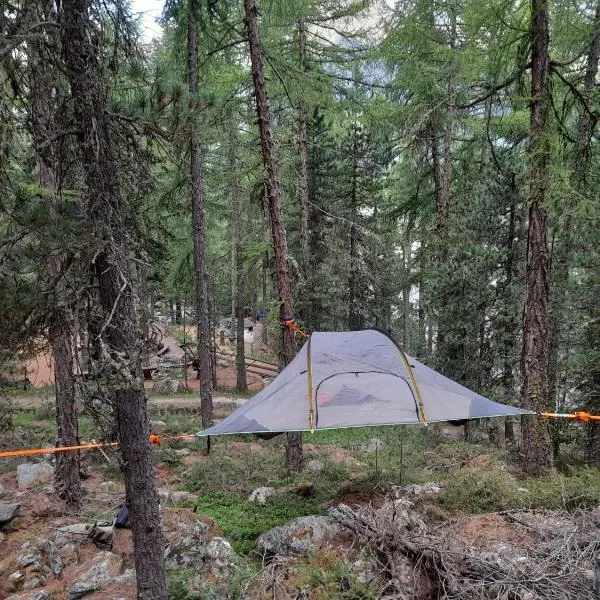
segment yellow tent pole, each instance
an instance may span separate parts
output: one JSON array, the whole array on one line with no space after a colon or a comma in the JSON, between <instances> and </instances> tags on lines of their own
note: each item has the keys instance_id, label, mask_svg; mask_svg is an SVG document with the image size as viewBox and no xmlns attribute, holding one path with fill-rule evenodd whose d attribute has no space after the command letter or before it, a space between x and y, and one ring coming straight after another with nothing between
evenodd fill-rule
<instances>
[{"instance_id":1,"label":"yellow tent pole","mask_svg":"<svg viewBox=\"0 0 600 600\"><path fill-rule=\"evenodd\" d=\"M307 390L309 409L309 422L310 432L314 433L315 422L314 417L314 408L313 387L312 366L311 343L312 339L312 335L308 338L307 345Z\"/></svg>"},{"instance_id":2,"label":"yellow tent pole","mask_svg":"<svg viewBox=\"0 0 600 600\"><path fill-rule=\"evenodd\" d=\"M397 343L396 346L400 354L411 379L412 385L417 403L421 419L426 426L428 423L424 407L418 386L411 366L405 353L401 347Z\"/></svg>"}]
</instances>

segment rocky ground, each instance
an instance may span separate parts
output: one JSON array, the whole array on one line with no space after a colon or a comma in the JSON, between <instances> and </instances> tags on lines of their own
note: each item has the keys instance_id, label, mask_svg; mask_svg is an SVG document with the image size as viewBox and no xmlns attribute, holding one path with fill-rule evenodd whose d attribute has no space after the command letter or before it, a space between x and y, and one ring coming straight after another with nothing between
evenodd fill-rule
<instances>
[{"instance_id":1,"label":"rocky ground","mask_svg":"<svg viewBox=\"0 0 600 600\"><path fill-rule=\"evenodd\" d=\"M263 441L247 437L214 439L212 453L206 457L200 442L185 440L154 449L166 542L165 552L172 600L237 599L259 600L408 599L569 600L600 597L600 569L596 566L600 548L600 479L596 470L583 469L545 479L525 478L519 473L514 448L495 450L480 439L476 445L461 442L459 428L442 428L436 433L400 427L318 432L305 439L306 468L302 476L290 477L284 472L282 439ZM134 600L135 576L130 529L113 529L112 522L124 499L124 489L115 454L92 451L84 456L86 494L80 510L71 511L52 494L52 457L2 464L0 479L0 597L15 600ZM15 414L15 431L0 436L3 448L52 442L52 421L32 411ZM197 416L172 410L166 397L160 418L154 416L153 429L163 435L195 431ZM79 425L86 440L93 436L91 423L83 419ZM236 403L218 405L218 417L228 413ZM171 398L193 403L195 398Z\"/></svg>"}]
</instances>

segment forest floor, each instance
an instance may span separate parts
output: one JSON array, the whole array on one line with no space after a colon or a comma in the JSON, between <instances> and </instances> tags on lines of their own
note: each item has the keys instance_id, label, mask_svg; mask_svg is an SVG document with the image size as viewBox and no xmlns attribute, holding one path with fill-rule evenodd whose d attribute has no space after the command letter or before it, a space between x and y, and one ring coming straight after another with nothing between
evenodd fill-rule
<instances>
[{"instance_id":1,"label":"forest floor","mask_svg":"<svg viewBox=\"0 0 600 600\"><path fill-rule=\"evenodd\" d=\"M476 444L461 441L462 429L447 426L436 430L395 426L318 432L305 436L306 471L298 476L285 473L283 438L266 441L244 436L214 438L209 456L205 454L202 440L178 441L155 448L156 477L162 500L164 525L169 548L177 557L168 564L172 600L244 598L290 600L376 599L394 581L413 590L410 595L392 594L390 598L436 598L432 573L422 571L428 555L424 555L391 579L379 550L385 543L358 531L317 539L321 521L296 521L275 560L264 560L261 534L297 518L327 519L340 504L356 512L343 519L372 519L375 527L392 502L396 518L381 527L388 532L405 518L411 522L404 539L411 539L411 548L437 548L462 592L448 598L502 598L508 584L514 587L512 597L524 600L593 597L580 591L592 589L595 553L600 550L600 534L590 543L577 536L599 529L600 479L596 470L577 465L576 444L566 445L563 452L572 466L545 478L525 477L518 468L518 449L509 443L503 450L489 447L483 427L478 430ZM86 535L62 533L63 526L111 521L124 499L123 481L116 452L89 451L83 458L87 471L85 500L78 511L69 510L53 494L51 474L25 490L16 486L17 461L3 461L0 478L4 493L0 504L20 503L20 514L1 532L0 598L56 600L79 597L89 600L135 599L130 569L133 565L130 531L116 530L112 550L99 550ZM29 409L13 412L14 429L0 435L0 446L6 449L54 444L53 413L47 399L26 400ZM194 432L201 426L196 396L188 395L151 397L152 419L161 419L164 436ZM202 556L197 564L180 545L196 522L204 528ZM235 561L212 560L208 549L224 537L232 545ZM547 577L533 567L542 564L552 574L559 556L565 571L552 584L556 594L544 593ZM215 418L223 418L244 399L219 394ZM83 441L99 436L92 421L82 415L79 426ZM267 486L271 493L264 504L248 501L253 490ZM486 580L499 588L497 595L473 596ZM50 554L57 551L61 558L60 574L52 574ZM74 583L83 585L93 579L84 597L72 593ZM311 524L308 545L303 545L307 522ZM35 555L45 565L26 564ZM466 561L470 575L458 576ZM479 571L479 588L469 578ZM298 553L294 536L303 538ZM99 582L89 575L104 572ZM42 589L48 596L31 596ZM17 410L25 399L16 397Z\"/></svg>"}]
</instances>

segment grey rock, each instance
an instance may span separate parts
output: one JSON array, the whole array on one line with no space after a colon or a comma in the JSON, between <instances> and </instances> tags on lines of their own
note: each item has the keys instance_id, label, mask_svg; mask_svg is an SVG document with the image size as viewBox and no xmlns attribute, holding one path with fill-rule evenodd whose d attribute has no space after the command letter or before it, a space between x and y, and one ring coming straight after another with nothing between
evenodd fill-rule
<instances>
[{"instance_id":1,"label":"grey rock","mask_svg":"<svg viewBox=\"0 0 600 600\"><path fill-rule=\"evenodd\" d=\"M166 550L165 555L166 565L169 567L176 567L181 566L199 569L203 567L208 541L205 534L208 530L208 526L200 520L191 525L184 523L180 523L180 530Z\"/></svg>"},{"instance_id":2,"label":"grey rock","mask_svg":"<svg viewBox=\"0 0 600 600\"><path fill-rule=\"evenodd\" d=\"M412 484L400 487L399 490L411 495L417 496L428 495L434 495L438 494L442 491L442 487L437 483L433 482L429 482L422 485Z\"/></svg>"},{"instance_id":3,"label":"grey rock","mask_svg":"<svg viewBox=\"0 0 600 600\"><path fill-rule=\"evenodd\" d=\"M371 454L382 451L385 447L385 443L377 438L373 438L370 440L360 445L360 451L367 454Z\"/></svg>"},{"instance_id":4,"label":"grey rock","mask_svg":"<svg viewBox=\"0 0 600 600\"><path fill-rule=\"evenodd\" d=\"M8 576L8 580L12 583L16 582L23 578L23 573L20 571L15 571Z\"/></svg>"},{"instance_id":5,"label":"grey rock","mask_svg":"<svg viewBox=\"0 0 600 600\"><path fill-rule=\"evenodd\" d=\"M26 463L20 464L17 468L17 482L19 489L24 489L44 479L53 473L53 466L47 462L40 462L38 463Z\"/></svg>"},{"instance_id":6,"label":"grey rock","mask_svg":"<svg viewBox=\"0 0 600 600\"><path fill-rule=\"evenodd\" d=\"M264 557L272 557L276 555L285 556L300 556L308 553L327 543L327 540L333 538L343 530L330 516L307 516L294 519L286 524L272 529L262 534L257 541L258 550Z\"/></svg>"},{"instance_id":7,"label":"grey rock","mask_svg":"<svg viewBox=\"0 0 600 600\"><path fill-rule=\"evenodd\" d=\"M0 481L0 497L3 497L5 495L6 491L5 487Z\"/></svg>"},{"instance_id":8,"label":"grey rock","mask_svg":"<svg viewBox=\"0 0 600 600\"><path fill-rule=\"evenodd\" d=\"M121 491L122 487L118 484L112 481L106 481L99 484L99 488L103 491L105 492L116 493Z\"/></svg>"},{"instance_id":9,"label":"grey rock","mask_svg":"<svg viewBox=\"0 0 600 600\"><path fill-rule=\"evenodd\" d=\"M57 531L64 534L83 535L88 535L91 526L85 523L77 523L79 524L74 524L66 526L59 527Z\"/></svg>"},{"instance_id":10,"label":"grey rock","mask_svg":"<svg viewBox=\"0 0 600 600\"><path fill-rule=\"evenodd\" d=\"M324 463L318 460L312 460L308 462L307 467L307 471L312 474L320 474L325 468L325 467Z\"/></svg>"},{"instance_id":11,"label":"grey rock","mask_svg":"<svg viewBox=\"0 0 600 600\"><path fill-rule=\"evenodd\" d=\"M0 504L0 526L3 526L9 523L18 515L20 508L20 504Z\"/></svg>"},{"instance_id":12,"label":"grey rock","mask_svg":"<svg viewBox=\"0 0 600 600\"><path fill-rule=\"evenodd\" d=\"M265 504L268 497L275 493L275 489L271 487L263 487L265 486L254 489L248 499L251 502L257 502L261 504Z\"/></svg>"},{"instance_id":13,"label":"grey rock","mask_svg":"<svg viewBox=\"0 0 600 600\"><path fill-rule=\"evenodd\" d=\"M206 547L206 555L205 553L206 560L213 562L218 567L230 567L234 555L234 551L230 543L226 539L219 537L215 537L210 540Z\"/></svg>"},{"instance_id":14,"label":"grey rock","mask_svg":"<svg viewBox=\"0 0 600 600\"><path fill-rule=\"evenodd\" d=\"M135 569L127 569L120 575L115 577L110 581L122 585L129 585L136 586L136 574Z\"/></svg>"},{"instance_id":15,"label":"grey rock","mask_svg":"<svg viewBox=\"0 0 600 600\"><path fill-rule=\"evenodd\" d=\"M68 600L78 600L86 595L98 590L106 583L112 579L109 570L110 560L115 557L110 552L104 551L96 556L95 562L90 568L87 573L86 579L76 582L69 588L68 595Z\"/></svg>"},{"instance_id":16,"label":"grey rock","mask_svg":"<svg viewBox=\"0 0 600 600\"><path fill-rule=\"evenodd\" d=\"M51 596L46 592L42 590L23 595L24 594L13 595L9 596L6 600L51 600Z\"/></svg>"},{"instance_id":17,"label":"grey rock","mask_svg":"<svg viewBox=\"0 0 600 600\"><path fill-rule=\"evenodd\" d=\"M158 435L163 434L167 427L167 426L166 422L159 420L151 420L150 422L150 426L151 432Z\"/></svg>"},{"instance_id":18,"label":"grey rock","mask_svg":"<svg viewBox=\"0 0 600 600\"><path fill-rule=\"evenodd\" d=\"M60 575L63 569L63 563L55 543L46 539L40 538L35 541L29 541L24 543L20 549L21 554L17 557L17 564L21 567L33 567L35 571L45 577L51 573L56 576Z\"/></svg>"},{"instance_id":19,"label":"grey rock","mask_svg":"<svg viewBox=\"0 0 600 600\"><path fill-rule=\"evenodd\" d=\"M45 578L40 579L39 577L35 577L31 579L30 579L25 582L23 586L23 590L35 589L36 588L41 586L45 584Z\"/></svg>"},{"instance_id":20,"label":"grey rock","mask_svg":"<svg viewBox=\"0 0 600 600\"><path fill-rule=\"evenodd\" d=\"M78 600L89 594L94 592L100 589L101 585L94 581L88 581L84 582L78 582L74 584L69 588L68 595L68 600Z\"/></svg>"},{"instance_id":21,"label":"grey rock","mask_svg":"<svg viewBox=\"0 0 600 600\"><path fill-rule=\"evenodd\" d=\"M189 455L191 451L187 448L182 448L184 449L179 449L175 451L175 454L179 456L187 456Z\"/></svg>"}]
</instances>

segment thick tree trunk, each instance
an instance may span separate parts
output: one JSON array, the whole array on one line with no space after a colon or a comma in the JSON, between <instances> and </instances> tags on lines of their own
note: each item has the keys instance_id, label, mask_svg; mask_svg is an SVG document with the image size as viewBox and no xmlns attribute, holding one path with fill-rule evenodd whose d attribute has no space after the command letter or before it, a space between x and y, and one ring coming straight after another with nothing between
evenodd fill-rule
<instances>
[{"instance_id":1,"label":"thick tree trunk","mask_svg":"<svg viewBox=\"0 0 600 600\"><path fill-rule=\"evenodd\" d=\"M275 259L277 284L280 303L280 317L282 321L293 317L291 289L287 258L287 239L283 217L281 184L278 177L278 169L276 152L271 128L270 113L266 90L258 28L258 10L255 0L244 0L246 29L248 33L253 82L255 95L264 171L265 185L267 193L273 250ZM291 433L287 435L286 454L286 466L291 471L300 471L303 465L302 433ZM290 363L294 355L294 344L292 332L288 327L282 327L282 346L281 361L282 367Z\"/></svg>"},{"instance_id":2,"label":"thick tree trunk","mask_svg":"<svg viewBox=\"0 0 600 600\"><path fill-rule=\"evenodd\" d=\"M57 432L56 447L79 445L77 413L75 395L75 381L73 373L74 356L72 342L73 331L71 311L68 298L60 279L64 266L64 257L57 246L49 249L48 274L54 288L54 303L49 332L49 338L54 360L56 416ZM28 45L32 79L31 88L31 122L37 157L40 187L46 190L52 204L57 202L57 187L58 157L56 153L56 144L48 143L48 138L52 136L57 116L54 90L56 73L44 56L44 41L48 42L48 48L60 42L54 38L46 40L42 37L31 41ZM56 494L70 505L78 506L82 496L79 452L62 452L56 454L54 483ZM40 0L37 9L40 22L55 18L53 1Z\"/></svg>"},{"instance_id":3,"label":"thick tree trunk","mask_svg":"<svg viewBox=\"0 0 600 600\"><path fill-rule=\"evenodd\" d=\"M540 412L554 409L548 395L548 295L547 216L545 208L550 150L547 127L549 103L548 95L549 63L548 46L549 40L547 0L531 0L532 30L532 77L531 98L530 185L525 296L523 316L523 338L520 367L522 384L521 393L521 405L525 408ZM523 419L521 454L524 471L530 474L543 474L553 467L552 450L547 422L538 416Z\"/></svg>"},{"instance_id":4,"label":"thick tree trunk","mask_svg":"<svg viewBox=\"0 0 600 600\"><path fill-rule=\"evenodd\" d=\"M70 81L74 116L79 131L78 140L86 188L79 207L93 229L97 246L93 258L93 266L98 284L99 307L103 323L97 341L102 354L95 368L111 379L107 391L115 410L124 469L126 497L132 527L138 596L139 600L168 600L164 561L164 541L161 528L158 498L155 487L151 444L149 440L149 423L139 353L139 344L128 260L129 253L128 236L125 226L125 208L120 196L117 165L112 152L106 108L106 97L101 78L101 72L88 13L88 0L63 0L61 7L62 46L67 76Z\"/></svg>"},{"instance_id":5,"label":"thick tree trunk","mask_svg":"<svg viewBox=\"0 0 600 600\"><path fill-rule=\"evenodd\" d=\"M244 253L242 242L242 230L241 195L237 177L237 162L236 158L237 142L236 136L230 133L229 138L228 160L230 173L229 188L232 216L231 222L232 232L233 271L232 277L234 292L233 305L233 318L236 324L236 370L237 374L236 385L236 390L242 392L247 391L247 386L245 362L244 323L245 294Z\"/></svg>"},{"instance_id":6,"label":"thick tree trunk","mask_svg":"<svg viewBox=\"0 0 600 600\"><path fill-rule=\"evenodd\" d=\"M202 424L204 429L213 425L212 385L213 381L207 276L206 272L204 186L204 175L203 154L196 120L198 85L198 45L197 0L189 0L188 21L188 83L190 95L192 115L190 126L190 156L192 205L194 236L194 250L196 294L197 342L197 354L199 362L199 369Z\"/></svg>"}]
</instances>

